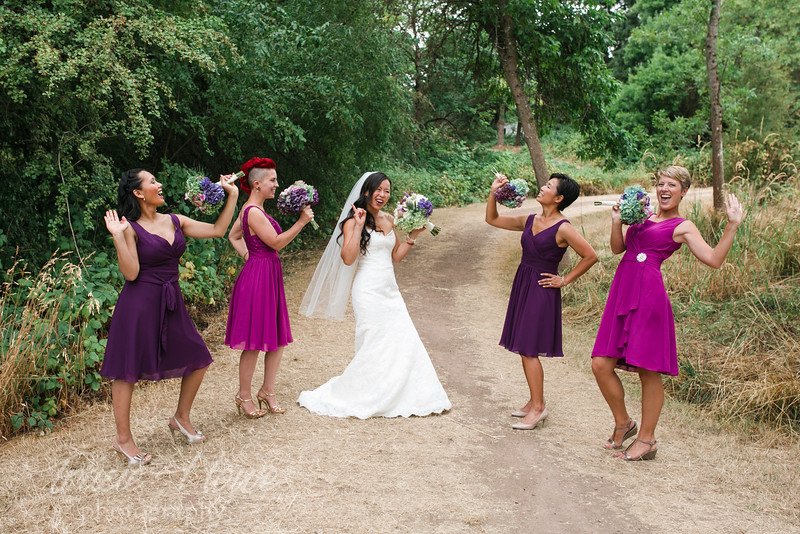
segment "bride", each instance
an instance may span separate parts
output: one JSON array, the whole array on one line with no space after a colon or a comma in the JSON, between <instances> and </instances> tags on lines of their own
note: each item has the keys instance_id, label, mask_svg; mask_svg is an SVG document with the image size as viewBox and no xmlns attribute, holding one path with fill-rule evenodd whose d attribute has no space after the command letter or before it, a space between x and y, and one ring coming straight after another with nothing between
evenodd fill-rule
<instances>
[{"instance_id":1,"label":"bride","mask_svg":"<svg viewBox=\"0 0 800 534\"><path fill-rule=\"evenodd\" d=\"M355 340L355 356L341 375L333 378L313 391L303 391L296 402L317 414L339 417L355 417L363 419L371 417L422 416L449 410L451 405L410 317L395 280L392 262L400 262L411 248L422 229L413 231L407 239L402 239L393 231L393 216L381 211L390 198L391 182L384 173L365 173L353 188L342 211L339 222L319 263L299 310L309 317L322 316L339 320L343 317L352 283L352 300L356 323Z\"/></svg>"}]
</instances>

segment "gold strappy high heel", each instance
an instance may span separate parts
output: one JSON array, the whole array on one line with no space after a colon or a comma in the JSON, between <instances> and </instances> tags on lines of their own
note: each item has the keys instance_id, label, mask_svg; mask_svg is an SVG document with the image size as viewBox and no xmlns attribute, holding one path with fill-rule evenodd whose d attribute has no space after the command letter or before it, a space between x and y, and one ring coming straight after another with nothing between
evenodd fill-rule
<instances>
[{"instance_id":1,"label":"gold strappy high heel","mask_svg":"<svg viewBox=\"0 0 800 534\"><path fill-rule=\"evenodd\" d=\"M273 397L277 396L273 393L269 394L260 390L257 394L257 399L259 404L259 408L262 408L262 404L267 404L267 412L275 414L282 414L286 412L286 409L281 407L275 406L271 406L268 401L268 397Z\"/></svg>"},{"instance_id":2,"label":"gold strappy high heel","mask_svg":"<svg viewBox=\"0 0 800 534\"><path fill-rule=\"evenodd\" d=\"M248 402L252 403L252 399L243 399L237 394L235 397L235 401L239 415L243 415L247 418L252 419L263 417L266 413L264 410L254 410L250 412L246 411L243 407L243 403Z\"/></svg>"}]
</instances>

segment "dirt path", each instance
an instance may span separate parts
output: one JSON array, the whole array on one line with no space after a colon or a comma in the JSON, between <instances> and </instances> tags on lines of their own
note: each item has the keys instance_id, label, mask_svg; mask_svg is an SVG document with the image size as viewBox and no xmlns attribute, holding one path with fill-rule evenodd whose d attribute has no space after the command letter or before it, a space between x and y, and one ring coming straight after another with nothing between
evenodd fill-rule
<instances>
[{"instance_id":1,"label":"dirt path","mask_svg":"<svg viewBox=\"0 0 800 534\"><path fill-rule=\"evenodd\" d=\"M292 403L301 390L315 387L342 370L352 357L353 316L342 322L312 321L295 313L314 268L316 254L286 262L285 271L295 342L287 349L276 390L288 413L252 421L237 417L233 403L238 354L221 345L225 314L203 333L215 358L197 400L194 421L210 438L197 447L173 443L165 426L178 394L175 380L141 387L134 398L134 432L141 446L156 456L152 464L142 469L126 469L109 448L114 426L110 406L100 404L62 423L53 435L20 437L0 448L0 532L503 532L800 532L797 449L771 448L724 432L693 408L668 401L659 428L660 451L656 461L630 464L615 460L599 446L609 433L612 421L588 369L594 324L565 325L565 359L544 362L549 419L546 427L530 432L511 431L509 412L520 407L527 395L518 357L497 346L511 281L519 256L519 234L491 228L483 222L483 205L437 210L437 222L446 228L438 238L423 237L407 260L397 267L397 277L411 313L454 406L448 414L423 418L358 420L318 417ZM607 207L600 216L587 198L566 213L603 255L608 229ZM531 201L521 211L536 209Z\"/></svg>"}]
</instances>

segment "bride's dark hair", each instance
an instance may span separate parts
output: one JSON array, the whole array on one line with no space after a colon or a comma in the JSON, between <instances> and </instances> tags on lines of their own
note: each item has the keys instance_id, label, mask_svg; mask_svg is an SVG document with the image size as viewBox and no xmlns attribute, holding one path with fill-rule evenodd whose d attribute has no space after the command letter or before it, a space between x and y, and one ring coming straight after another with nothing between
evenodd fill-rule
<instances>
[{"instance_id":1,"label":"bride's dark hair","mask_svg":"<svg viewBox=\"0 0 800 534\"><path fill-rule=\"evenodd\" d=\"M377 230L373 215L366 209L371 200L376 189L380 186L383 181L388 180L391 187L391 181L384 173L376 172L367 177L362 187L359 198L352 204L357 207L366 210L366 218L364 226L361 231L360 244L360 253L365 255L370 238L370 234L367 229ZM351 206L349 213L339 225L339 235L337 238L337 243L341 239L345 222L354 217L354 211Z\"/></svg>"}]
</instances>

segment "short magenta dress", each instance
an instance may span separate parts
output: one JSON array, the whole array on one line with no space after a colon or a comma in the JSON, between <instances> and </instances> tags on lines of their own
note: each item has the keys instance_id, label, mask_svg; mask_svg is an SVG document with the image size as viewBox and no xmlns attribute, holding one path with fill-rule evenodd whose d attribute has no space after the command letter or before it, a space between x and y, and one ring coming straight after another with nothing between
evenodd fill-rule
<instances>
[{"instance_id":1,"label":"short magenta dress","mask_svg":"<svg viewBox=\"0 0 800 534\"><path fill-rule=\"evenodd\" d=\"M276 250L269 247L256 235L249 232L248 215L253 206L247 206L242 214L242 229L249 255L233 286L226 329L225 344L235 350L255 350L267 352L287 345L293 341L291 334L287 307L285 298L281 263ZM278 223L264 212L266 216L279 235L282 231Z\"/></svg>"},{"instance_id":2,"label":"short magenta dress","mask_svg":"<svg viewBox=\"0 0 800 534\"><path fill-rule=\"evenodd\" d=\"M678 217L659 222L649 220L630 226L625 237L626 251L615 273L592 353L592 357L609 357L618 359L616 367L628 371L636 371L640 368L665 374L678 375L677 351L674 319L670 301L665 289L660 269L662 262L671 256L681 245L672 239L675 228L686 219Z\"/></svg>"}]
</instances>

